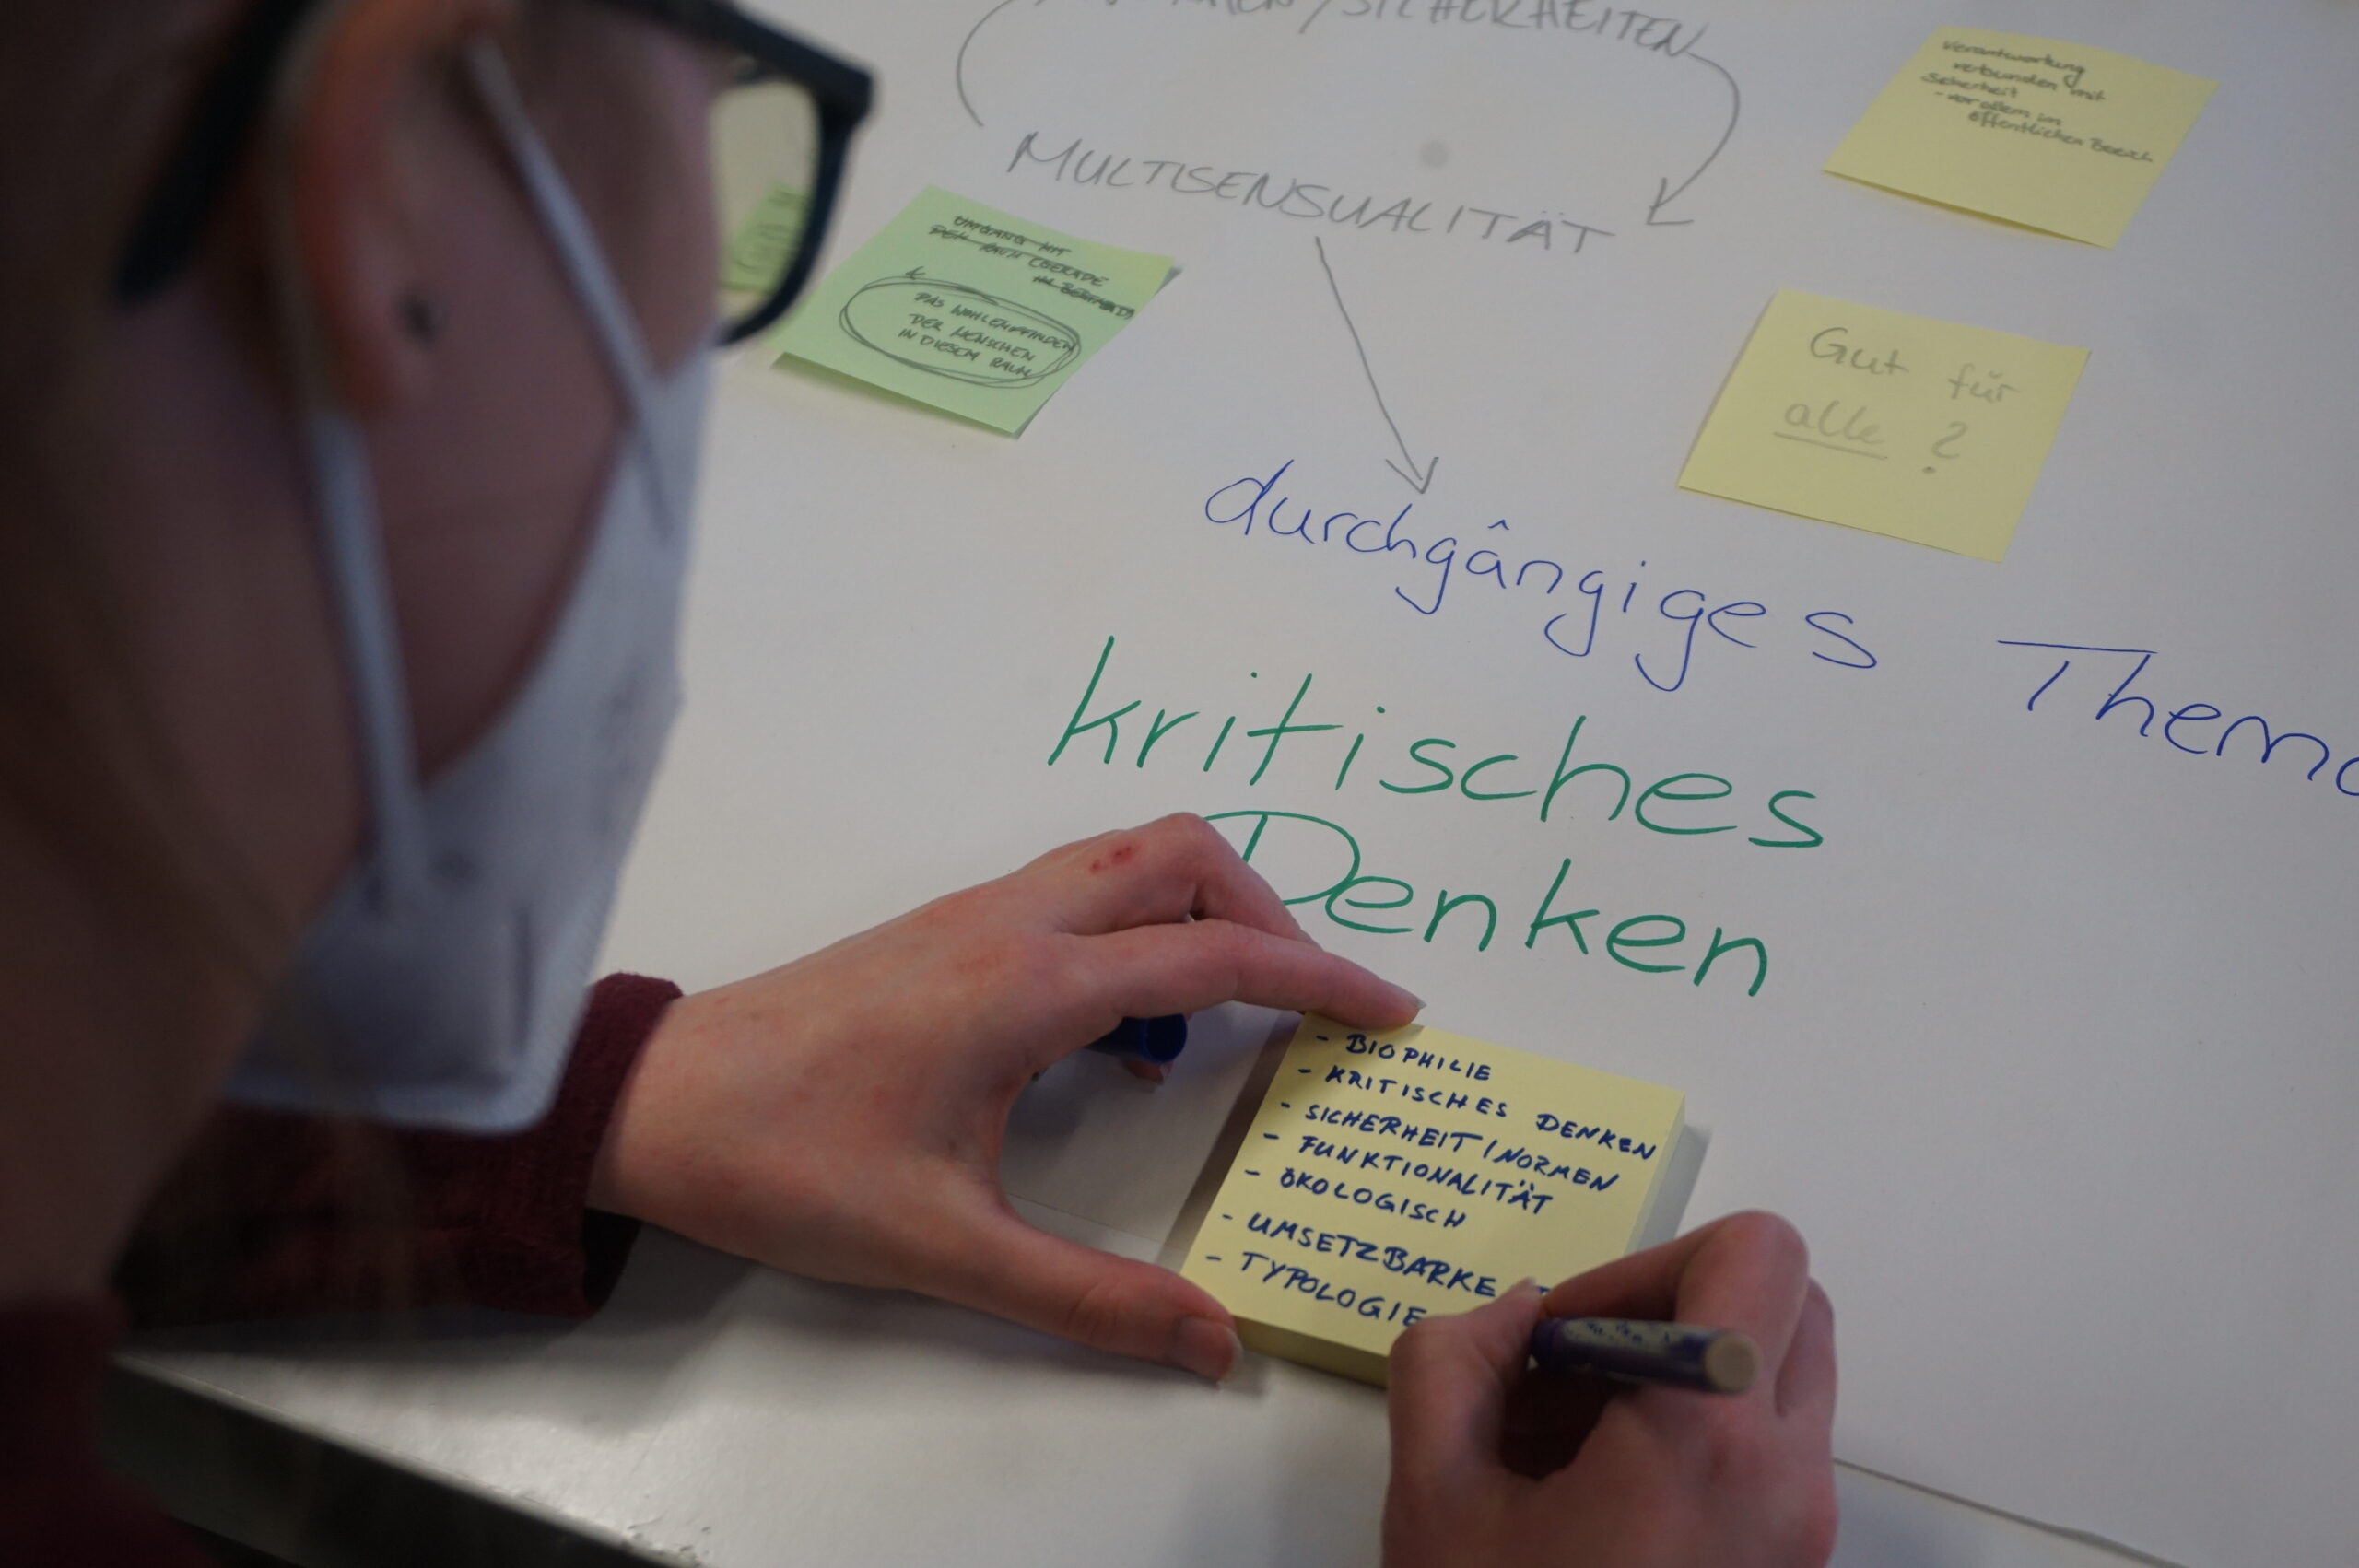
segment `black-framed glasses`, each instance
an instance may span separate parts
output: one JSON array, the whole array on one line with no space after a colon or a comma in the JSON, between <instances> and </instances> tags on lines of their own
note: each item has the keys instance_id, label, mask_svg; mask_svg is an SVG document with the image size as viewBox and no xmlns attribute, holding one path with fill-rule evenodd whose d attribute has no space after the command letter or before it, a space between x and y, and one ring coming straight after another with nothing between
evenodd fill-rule
<instances>
[{"instance_id":1,"label":"black-framed glasses","mask_svg":"<svg viewBox=\"0 0 2359 1568\"><path fill-rule=\"evenodd\" d=\"M775 322L799 295L815 266L838 195L851 135L870 108L873 88L868 73L775 29L723 0L604 0L730 53L727 87L716 99L710 135L722 261L720 291L721 342L740 342ZM187 267L253 137L285 53L300 25L321 0L261 0L240 25L221 64L199 91L186 128L139 210L118 263L112 289L117 302L135 306L168 287Z\"/></svg>"}]
</instances>

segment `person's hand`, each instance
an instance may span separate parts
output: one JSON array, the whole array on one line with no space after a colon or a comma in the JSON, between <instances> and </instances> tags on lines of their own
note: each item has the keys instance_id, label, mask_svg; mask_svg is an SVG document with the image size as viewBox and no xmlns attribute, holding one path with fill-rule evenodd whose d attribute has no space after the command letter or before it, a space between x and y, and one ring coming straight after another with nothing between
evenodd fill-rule
<instances>
[{"instance_id":1,"label":"person's hand","mask_svg":"<svg viewBox=\"0 0 2359 1568\"><path fill-rule=\"evenodd\" d=\"M1406 1024L1422 1005L1411 994L1312 944L1264 881L1200 817L1177 816L1062 848L1000 880L956 894L775 971L673 1003L644 1048L599 1156L592 1203L789 1270L832 1281L919 1290L1107 1350L1224 1377L1238 1353L1231 1316L1204 1291L1170 1271L1054 1238L1021 1222L1000 1188L997 1164L1010 1106L1037 1073L1109 1031L1122 1017L1190 1012L1230 1000L1324 1013L1369 1030Z\"/></svg>"},{"instance_id":2,"label":"person's hand","mask_svg":"<svg viewBox=\"0 0 2359 1568\"><path fill-rule=\"evenodd\" d=\"M1826 1295L1809 1276L1805 1246L1791 1226L1771 1214L1728 1216L1664 1246L1615 1261L1543 1293L1529 1284L1464 1316L1425 1318L1396 1340L1390 1362L1392 1463L1384 1523L1386 1568L1485 1568L1507 1562L1543 1568L1821 1568L1833 1550L1837 1515L1829 1439L1837 1388L1832 1313ZM1755 1386L1743 1395L1717 1395L1545 1375L1526 1370L1529 1337L1543 1314L1657 1319L1741 1330L1755 1340L1763 1358Z\"/></svg>"}]
</instances>

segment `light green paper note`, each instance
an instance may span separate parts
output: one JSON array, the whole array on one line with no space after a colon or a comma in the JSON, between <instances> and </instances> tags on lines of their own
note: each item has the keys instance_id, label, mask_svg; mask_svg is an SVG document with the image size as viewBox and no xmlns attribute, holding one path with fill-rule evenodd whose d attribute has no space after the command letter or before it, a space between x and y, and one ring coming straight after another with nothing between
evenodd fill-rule
<instances>
[{"instance_id":1,"label":"light green paper note","mask_svg":"<svg viewBox=\"0 0 2359 1568\"><path fill-rule=\"evenodd\" d=\"M734 234L723 256L722 287L742 291L765 290L777 282L783 273L799 239L809 202L805 193L782 184L773 185Z\"/></svg>"},{"instance_id":2,"label":"light green paper note","mask_svg":"<svg viewBox=\"0 0 2359 1568\"><path fill-rule=\"evenodd\" d=\"M931 186L884 228L826 277L769 340L782 355L816 364L1007 433L1017 434L1076 369L1109 341L1159 289L1172 270L1171 258L1100 244L1056 231Z\"/></svg>"}]
</instances>

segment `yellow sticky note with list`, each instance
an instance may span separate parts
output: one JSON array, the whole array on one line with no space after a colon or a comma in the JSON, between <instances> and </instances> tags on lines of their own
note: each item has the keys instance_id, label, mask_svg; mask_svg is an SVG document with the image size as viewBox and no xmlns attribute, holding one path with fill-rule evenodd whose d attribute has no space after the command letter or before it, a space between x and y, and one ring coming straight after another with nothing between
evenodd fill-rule
<instances>
[{"instance_id":1,"label":"yellow sticky note with list","mask_svg":"<svg viewBox=\"0 0 2359 1568\"><path fill-rule=\"evenodd\" d=\"M1940 29L1886 86L1825 166L1827 172L2093 244L2114 246L2217 86L2200 76L2103 50L2009 33L1964 29Z\"/></svg>"},{"instance_id":2,"label":"yellow sticky note with list","mask_svg":"<svg viewBox=\"0 0 2359 1568\"><path fill-rule=\"evenodd\" d=\"M1249 1347L1380 1385L1393 1338L1421 1317L1477 1307L1527 1276L1550 1283L1627 1253L1643 1231L1684 1124L1684 1095L1672 1090L1422 1026L1372 1036L1311 1014L1300 1024L1201 1227L1182 1271L1229 1307Z\"/></svg>"},{"instance_id":3,"label":"yellow sticky note with list","mask_svg":"<svg viewBox=\"0 0 2359 1568\"><path fill-rule=\"evenodd\" d=\"M1715 404L1678 480L1683 488L1877 532L1993 562L2001 561L2045 462L2087 357L2083 349L1791 291L1780 291L1764 313Z\"/></svg>"}]
</instances>

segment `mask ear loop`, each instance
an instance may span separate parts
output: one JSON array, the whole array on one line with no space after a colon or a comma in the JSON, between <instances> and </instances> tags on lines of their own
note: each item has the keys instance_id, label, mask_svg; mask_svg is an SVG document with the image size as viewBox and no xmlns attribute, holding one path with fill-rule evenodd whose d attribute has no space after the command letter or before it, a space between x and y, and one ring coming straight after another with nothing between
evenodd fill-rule
<instances>
[{"instance_id":1,"label":"mask ear loop","mask_svg":"<svg viewBox=\"0 0 2359 1568\"><path fill-rule=\"evenodd\" d=\"M462 59L476 95L499 135L518 175L539 215L579 302L590 321L630 418L629 439L639 443L655 494L652 497L666 537L675 537L684 520L686 475L666 473L652 427L657 379L636 319L606 263L604 251L557 162L533 123L513 78L495 43L479 37L464 46Z\"/></svg>"},{"instance_id":2,"label":"mask ear loop","mask_svg":"<svg viewBox=\"0 0 2359 1568\"><path fill-rule=\"evenodd\" d=\"M297 420L330 595L335 610L354 708L359 765L381 876L367 891L382 907L425 895L430 867L397 620L393 608L368 447L356 421L338 401L314 298L310 295L294 212L294 180L288 128L329 24L343 7L331 4L311 19L292 50L276 94L276 134L272 142L277 199L272 205L281 329L294 374Z\"/></svg>"},{"instance_id":3,"label":"mask ear loop","mask_svg":"<svg viewBox=\"0 0 2359 1568\"><path fill-rule=\"evenodd\" d=\"M382 907L426 897L431 883L430 853L400 643L368 447L357 422L339 402L304 266L294 213L289 126L326 30L342 7L328 4L311 19L292 49L276 93L276 188L273 218L281 329L294 373L297 420L331 599L334 606L355 710L358 759L381 879L368 890ZM603 259L595 236L526 112L504 61L488 40L476 40L464 53L466 71L551 239L578 300L591 322L631 419L628 438L640 443L666 534L680 526L682 476L665 474L649 431L655 380L637 325Z\"/></svg>"}]
</instances>

